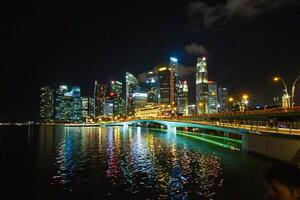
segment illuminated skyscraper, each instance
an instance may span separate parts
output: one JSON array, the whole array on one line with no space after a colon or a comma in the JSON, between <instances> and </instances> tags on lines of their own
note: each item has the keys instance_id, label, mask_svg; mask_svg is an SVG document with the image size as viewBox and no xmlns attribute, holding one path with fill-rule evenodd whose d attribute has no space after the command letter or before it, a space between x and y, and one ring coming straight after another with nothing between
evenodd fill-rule
<instances>
[{"instance_id":1,"label":"illuminated skyscraper","mask_svg":"<svg viewBox=\"0 0 300 200\"><path fill-rule=\"evenodd\" d=\"M136 93L136 90L138 86L138 79L130 73L128 72L126 72L126 98L125 96L126 111L127 115L133 115L134 110L133 103L133 98L132 96L135 91Z\"/></svg>"},{"instance_id":2,"label":"illuminated skyscraper","mask_svg":"<svg viewBox=\"0 0 300 200\"><path fill-rule=\"evenodd\" d=\"M158 71L159 80L160 86L160 103L163 104L171 104L174 100L174 90L171 86L175 85L171 83L171 76L174 74L170 71L172 70L166 65L160 65ZM173 81L173 78L172 79Z\"/></svg>"},{"instance_id":3,"label":"illuminated skyscraper","mask_svg":"<svg viewBox=\"0 0 300 200\"><path fill-rule=\"evenodd\" d=\"M170 87L171 94L173 98L172 105L173 106L178 108L179 103L178 94L179 87L180 83L179 82L179 78L177 72L178 63L178 59L174 57L170 57L170 62L169 66L171 70L169 71L171 72Z\"/></svg>"},{"instance_id":4,"label":"illuminated skyscraper","mask_svg":"<svg viewBox=\"0 0 300 200\"><path fill-rule=\"evenodd\" d=\"M178 93L178 101L177 114L185 116L189 115L188 114L188 86L186 81L179 81L179 85L177 95Z\"/></svg>"},{"instance_id":5,"label":"illuminated skyscraper","mask_svg":"<svg viewBox=\"0 0 300 200\"><path fill-rule=\"evenodd\" d=\"M133 102L133 106L134 110L136 109L140 109L146 106L147 104L147 93L135 92L137 93L133 93L132 98Z\"/></svg>"},{"instance_id":6,"label":"illuminated skyscraper","mask_svg":"<svg viewBox=\"0 0 300 200\"><path fill-rule=\"evenodd\" d=\"M81 98L82 104L82 118L85 119L89 117L94 117L94 99L90 97L83 97Z\"/></svg>"},{"instance_id":7,"label":"illuminated skyscraper","mask_svg":"<svg viewBox=\"0 0 300 200\"><path fill-rule=\"evenodd\" d=\"M217 82L213 81L208 81L208 91L209 95L208 102L208 113L210 114L219 112L218 111L218 96L217 91L218 93L217 88Z\"/></svg>"},{"instance_id":8,"label":"illuminated skyscraper","mask_svg":"<svg viewBox=\"0 0 300 200\"><path fill-rule=\"evenodd\" d=\"M60 85L58 89L56 90L55 107L55 119L64 122L77 122L81 120L81 116L82 112L81 107L81 94L80 89L78 86L74 86Z\"/></svg>"},{"instance_id":9,"label":"illuminated skyscraper","mask_svg":"<svg viewBox=\"0 0 300 200\"><path fill-rule=\"evenodd\" d=\"M224 112L228 110L228 103L227 105L228 97L228 90L227 88L219 87L218 90L218 96L219 110L220 112Z\"/></svg>"},{"instance_id":10,"label":"illuminated skyscraper","mask_svg":"<svg viewBox=\"0 0 300 200\"><path fill-rule=\"evenodd\" d=\"M197 61L196 72L196 104L198 112L198 114L207 113L208 113L208 78L207 67L206 58L204 57L200 58L199 57Z\"/></svg>"},{"instance_id":11,"label":"illuminated skyscraper","mask_svg":"<svg viewBox=\"0 0 300 200\"><path fill-rule=\"evenodd\" d=\"M96 81L95 80L94 91L94 96L95 112L94 110L95 116L99 116L103 115L103 106L108 96L108 86L105 84L101 84Z\"/></svg>"},{"instance_id":12,"label":"illuminated skyscraper","mask_svg":"<svg viewBox=\"0 0 300 200\"><path fill-rule=\"evenodd\" d=\"M163 104L168 104L174 106L176 104L177 98L177 84L178 78L176 73L176 69L178 64L178 60L175 58L171 57L170 59L170 63L169 65L165 65L163 64L158 66L158 72L160 87L160 103Z\"/></svg>"},{"instance_id":13,"label":"illuminated skyscraper","mask_svg":"<svg viewBox=\"0 0 300 200\"><path fill-rule=\"evenodd\" d=\"M146 79L146 84L147 98L147 102L150 103L159 103L159 82L157 74L151 71L152 72L148 72Z\"/></svg>"},{"instance_id":14,"label":"illuminated skyscraper","mask_svg":"<svg viewBox=\"0 0 300 200\"><path fill-rule=\"evenodd\" d=\"M122 99L123 84L121 82L117 81L111 81L111 91L110 95L113 100L113 104L114 108L113 110L114 116L124 116L126 114L125 111L125 103L123 97Z\"/></svg>"},{"instance_id":15,"label":"illuminated skyscraper","mask_svg":"<svg viewBox=\"0 0 300 200\"><path fill-rule=\"evenodd\" d=\"M54 90L49 87L42 87L40 90L40 116L41 120L46 121L52 120L53 119L54 107Z\"/></svg>"}]
</instances>

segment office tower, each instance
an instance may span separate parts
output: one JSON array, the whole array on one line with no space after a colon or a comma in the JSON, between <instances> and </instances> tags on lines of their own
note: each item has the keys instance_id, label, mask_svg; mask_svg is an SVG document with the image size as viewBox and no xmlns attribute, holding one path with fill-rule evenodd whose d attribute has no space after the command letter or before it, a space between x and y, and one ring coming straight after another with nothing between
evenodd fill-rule
<instances>
[{"instance_id":1,"label":"office tower","mask_svg":"<svg viewBox=\"0 0 300 200\"><path fill-rule=\"evenodd\" d=\"M139 109L145 107L147 104L147 96L148 96L146 92L142 93L143 92L135 92L137 93L133 93L132 98L133 102L133 106L134 110L137 109Z\"/></svg>"},{"instance_id":2,"label":"office tower","mask_svg":"<svg viewBox=\"0 0 300 200\"><path fill-rule=\"evenodd\" d=\"M104 102L105 102L108 95L108 88L107 84L102 84L95 81L94 88L94 102L95 106L94 111L95 116L99 116L103 115L103 108Z\"/></svg>"},{"instance_id":3,"label":"office tower","mask_svg":"<svg viewBox=\"0 0 300 200\"><path fill-rule=\"evenodd\" d=\"M127 115L133 115L134 110L133 105L133 96L132 98L133 93L137 90L138 84L138 79L130 73L128 72L126 72L126 93L125 102L126 111Z\"/></svg>"},{"instance_id":4,"label":"office tower","mask_svg":"<svg viewBox=\"0 0 300 200\"><path fill-rule=\"evenodd\" d=\"M219 108L219 112L224 112L228 110L228 104L227 106L228 98L228 90L227 88L219 87L218 88L218 100Z\"/></svg>"},{"instance_id":5,"label":"office tower","mask_svg":"<svg viewBox=\"0 0 300 200\"><path fill-rule=\"evenodd\" d=\"M85 119L90 117L94 117L94 99L90 97L83 97L81 98L82 104L82 118Z\"/></svg>"},{"instance_id":6,"label":"office tower","mask_svg":"<svg viewBox=\"0 0 300 200\"><path fill-rule=\"evenodd\" d=\"M80 89L78 86L74 86L60 85L58 89L56 90L55 107L55 119L64 122L77 122L81 120L81 113L82 115L81 106L81 94Z\"/></svg>"},{"instance_id":7,"label":"office tower","mask_svg":"<svg viewBox=\"0 0 300 200\"><path fill-rule=\"evenodd\" d=\"M172 94L174 93L172 93L170 81L171 77L171 69L166 65L160 65L158 71L159 80L160 86L160 103L163 104L171 104L174 100Z\"/></svg>"},{"instance_id":8,"label":"office tower","mask_svg":"<svg viewBox=\"0 0 300 200\"><path fill-rule=\"evenodd\" d=\"M208 113L208 78L207 67L206 58L204 57L200 58L200 56L197 60L196 71L196 100L197 110L198 114Z\"/></svg>"},{"instance_id":9,"label":"office tower","mask_svg":"<svg viewBox=\"0 0 300 200\"><path fill-rule=\"evenodd\" d=\"M179 82L179 78L177 73L178 63L178 59L173 57L170 57L170 68L173 74L174 75L170 77L174 79L169 81L171 81L171 92L173 89L173 99L172 106L173 108L177 108L179 103L178 94L179 87L180 83ZM173 87L172 85L173 82Z\"/></svg>"},{"instance_id":10,"label":"office tower","mask_svg":"<svg viewBox=\"0 0 300 200\"><path fill-rule=\"evenodd\" d=\"M197 113L197 106L193 104L192 105L188 105L188 116L195 116Z\"/></svg>"},{"instance_id":11,"label":"office tower","mask_svg":"<svg viewBox=\"0 0 300 200\"><path fill-rule=\"evenodd\" d=\"M178 101L177 114L185 116L189 115L188 114L188 88L187 81L179 81L178 94Z\"/></svg>"},{"instance_id":12,"label":"office tower","mask_svg":"<svg viewBox=\"0 0 300 200\"><path fill-rule=\"evenodd\" d=\"M159 82L157 74L151 71L150 73L149 71L146 77L146 83L147 101L149 103L159 103Z\"/></svg>"},{"instance_id":13,"label":"office tower","mask_svg":"<svg viewBox=\"0 0 300 200\"><path fill-rule=\"evenodd\" d=\"M123 97L122 99L123 84L121 82L117 81L111 81L111 91L110 95L113 100L113 104L114 108L113 110L114 116L124 116L126 114L125 111L125 103Z\"/></svg>"},{"instance_id":14,"label":"office tower","mask_svg":"<svg viewBox=\"0 0 300 200\"><path fill-rule=\"evenodd\" d=\"M114 100L112 99L107 99L104 104L103 115L106 116L114 116Z\"/></svg>"},{"instance_id":15,"label":"office tower","mask_svg":"<svg viewBox=\"0 0 300 200\"><path fill-rule=\"evenodd\" d=\"M42 87L40 90L40 116L41 120L46 121L52 120L53 119L54 107L54 90L49 87Z\"/></svg>"},{"instance_id":16,"label":"office tower","mask_svg":"<svg viewBox=\"0 0 300 200\"><path fill-rule=\"evenodd\" d=\"M213 81L208 81L208 96L209 94L208 101L208 113L210 114L217 113L218 111L218 101L217 86L217 82Z\"/></svg>"}]
</instances>

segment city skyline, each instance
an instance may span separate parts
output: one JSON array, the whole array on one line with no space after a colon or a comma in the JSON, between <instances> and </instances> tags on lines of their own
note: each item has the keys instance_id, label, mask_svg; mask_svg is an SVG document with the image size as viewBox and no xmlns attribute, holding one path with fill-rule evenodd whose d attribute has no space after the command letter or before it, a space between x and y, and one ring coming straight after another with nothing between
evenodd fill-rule
<instances>
[{"instance_id":1,"label":"city skyline","mask_svg":"<svg viewBox=\"0 0 300 200\"><path fill-rule=\"evenodd\" d=\"M170 56L177 57L181 64L180 68L189 80L189 84L194 82L195 59L201 55L207 56L209 79L216 81L223 87L229 88L237 93L248 92L253 99L265 103L271 103L274 97L282 94L282 85L273 83L271 78L277 75L282 76L290 89L293 81L299 73L300 53L299 24L299 5L295 0L288 3L279 3L277 7L268 1L261 5L265 10L256 5L249 5L248 10L253 8L251 15L241 14L242 6L236 8L233 13L222 16L207 15L203 18L203 7L212 8L218 6L220 2L196 1L161 2L156 5L146 1L134 1L127 4L90 2L85 4L76 1L72 4L56 3L46 0L45 5L35 4L24 7L25 12L18 14L13 23L9 24L6 30L7 40L3 47L13 47L14 51L6 51L3 55L0 88L2 92L0 120L5 121L11 120L16 121L30 120L37 116L39 109L39 90L42 86L63 84L80 85L84 96L92 92L93 80L100 80L107 83L111 80L118 80L122 78L125 70L138 77L151 70L156 64L167 62ZM193 85L188 86L193 100L196 92ZM296 102L299 102L299 85L296 89ZM212 23L209 19L219 19ZM19 44L25 44L21 49ZM168 16L164 13L168 9Z\"/></svg>"}]
</instances>

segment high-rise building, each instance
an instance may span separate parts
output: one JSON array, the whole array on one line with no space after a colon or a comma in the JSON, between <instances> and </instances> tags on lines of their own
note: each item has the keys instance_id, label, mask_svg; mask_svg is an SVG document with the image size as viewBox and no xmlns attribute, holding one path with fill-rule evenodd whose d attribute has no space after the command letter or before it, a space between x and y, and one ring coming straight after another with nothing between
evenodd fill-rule
<instances>
[{"instance_id":1,"label":"high-rise building","mask_svg":"<svg viewBox=\"0 0 300 200\"><path fill-rule=\"evenodd\" d=\"M177 95L178 93L178 101L177 114L185 116L189 115L188 114L188 88L187 81L179 81L179 85Z\"/></svg>"},{"instance_id":2,"label":"high-rise building","mask_svg":"<svg viewBox=\"0 0 300 200\"><path fill-rule=\"evenodd\" d=\"M114 116L114 101L111 99L107 99L104 104L104 111L103 115L106 116Z\"/></svg>"},{"instance_id":3,"label":"high-rise building","mask_svg":"<svg viewBox=\"0 0 300 200\"><path fill-rule=\"evenodd\" d=\"M192 104L193 105L188 105L188 116L195 116L197 113L197 109L196 105Z\"/></svg>"},{"instance_id":4,"label":"high-rise building","mask_svg":"<svg viewBox=\"0 0 300 200\"><path fill-rule=\"evenodd\" d=\"M171 74L170 85L171 89L170 87L171 94L173 97L172 107L174 107L178 108L179 104L178 92L180 84L179 79L177 72L178 64L178 59L174 57L170 57L170 61L169 66Z\"/></svg>"},{"instance_id":5,"label":"high-rise building","mask_svg":"<svg viewBox=\"0 0 300 200\"><path fill-rule=\"evenodd\" d=\"M133 106L134 110L137 109L139 109L145 107L146 104L147 106L147 93L143 92L145 93L135 92L137 93L133 93L132 98L133 102Z\"/></svg>"},{"instance_id":6,"label":"high-rise building","mask_svg":"<svg viewBox=\"0 0 300 200\"><path fill-rule=\"evenodd\" d=\"M152 72L148 72L146 79L146 84L147 98L147 102L150 103L159 103L159 84L158 75L151 71Z\"/></svg>"},{"instance_id":7,"label":"high-rise building","mask_svg":"<svg viewBox=\"0 0 300 200\"><path fill-rule=\"evenodd\" d=\"M207 113L208 113L208 78L207 67L206 58L204 57L197 59L196 72L196 100L197 110L198 114Z\"/></svg>"},{"instance_id":8,"label":"high-rise building","mask_svg":"<svg viewBox=\"0 0 300 200\"><path fill-rule=\"evenodd\" d=\"M130 73L128 72L126 72L126 98L125 96L126 111L127 115L133 115L134 110L133 103L133 97L132 95L136 92L138 85L138 79Z\"/></svg>"},{"instance_id":9,"label":"high-rise building","mask_svg":"<svg viewBox=\"0 0 300 200\"><path fill-rule=\"evenodd\" d=\"M125 111L125 103L123 97L122 99L123 84L121 82L117 81L111 81L111 91L110 95L113 100L113 104L114 108L113 110L114 116L124 116L126 114Z\"/></svg>"},{"instance_id":10,"label":"high-rise building","mask_svg":"<svg viewBox=\"0 0 300 200\"><path fill-rule=\"evenodd\" d=\"M103 115L103 107L106 100L108 96L108 88L107 84L102 84L95 81L94 90L94 102L95 106L94 110L95 116L99 116Z\"/></svg>"},{"instance_id":11,"label":"high-rise building","mask_svg":"<svg viewBox=\"0 0 300 200\"><path fill-rule=\"evenodd\" d=\"M42 87L40 90L40 116L41 120L46 121L48 121L53 119L54 107L54 92L52 88L48 87Z\"/></svg>"},{"instance_id":12,"label":"high-rise building","mask_svg":"<svg viewBox=\"0 0 300 200\"><path fill-rule=\"evenodd\" d=\"M81 106L81 92L79 87L78 86L74 86L60 85L58 89L56 90L55 105L55 119L60 121L67 122L77 122L81 120L81 113L82 115Z\"/></svg>"},{"instance_id":13,"label":"high-rise building","mask_svg":"<svg viewBox=\"0 0 300 200\"><path fill-rule=\"evenodd\" d=\"M228 110L228 103L227 105L228 99L228 90L227 88L219 87L218 88L218 100L219 108L219 112L224 112Z\"/></svg>"},{"instance_id":14,"label":"high-rise building","mask_svg":"<svg viewBox=\"0 0 300 200\"><path fill-rule=\"evenodd\" d=\"M94 99L90 97L83 97L81 98L82 104L82 118L85 119L89 117L94 117Z\"/></svg>"},{"instance_id":15,"label":"high-rise building","mask_svg":"<svg viewBox=\"0 0 300 200\"><path fill-rule=\"evenodd\" d=\"M208 111L209 114L216 113L218 112L218 96L217 91L218 93L217 86L217 82L213 81L208 81Z\"/></svg>"}]
</instances>

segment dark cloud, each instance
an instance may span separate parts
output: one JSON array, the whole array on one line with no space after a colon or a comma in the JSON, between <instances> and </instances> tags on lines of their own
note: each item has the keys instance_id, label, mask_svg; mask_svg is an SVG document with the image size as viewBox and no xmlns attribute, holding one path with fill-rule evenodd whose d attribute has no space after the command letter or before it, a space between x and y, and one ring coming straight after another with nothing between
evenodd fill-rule
<instances>
[{"instance_id":1,"label":"dark cloud","mask_svg":"<svg viewBox=\"0 0 300 200\"><path fill-rule=\"evenodd\" d=\"M194 43L187 45L184 47L187 53L195 55L206 55L207 53L206 49L203 45Z\"/></svg>"},{"instance_id":2,"label":"dark cloud","mask_svg":"<svg viewBox=\"0 0 300 200\"><path fill-rule=\"evenodd\" d=\"M192 18L196 18L196 20L200 20L202 22L207 26L213 25L217 21L221 19L225 19L226 20L233 16L252 17L260 13L264 12L268 12L273 10L285 4L289 4L298 3L298 0L227 0L225 4L219 4L212 6L210 6L205 3L201 1L194 1L189 3L189 14Z\"/></svg>"}]
</instances>

